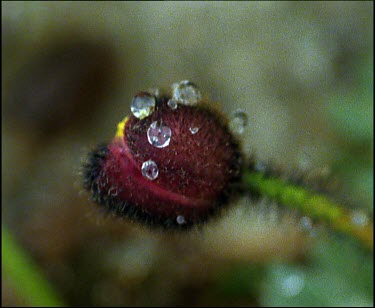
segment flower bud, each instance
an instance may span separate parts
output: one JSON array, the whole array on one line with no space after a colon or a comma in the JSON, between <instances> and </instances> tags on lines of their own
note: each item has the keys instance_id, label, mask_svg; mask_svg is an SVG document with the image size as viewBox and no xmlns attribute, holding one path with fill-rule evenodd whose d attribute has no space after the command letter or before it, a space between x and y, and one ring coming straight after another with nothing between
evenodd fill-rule
<instances>
[{"instance_id":1,"label":"flower bud","mask_svg":"<svg viewBox=\"0 0 375 308\"><path fill-rule=\"evenodd\" d=\"M83 168L84 187L91 192L92 199L112 212L146 223L157 224L167 227L187 227L205 221L223 205L227 204L240 178L241 164L241 152L238 142L231 133L224 117L202 102L200 93L193 83L184 81L179 84L174 84L172 94L156 96L148 92L141 92L134 97L131 110L134 114L119 123L116 135L110 144L100 146L89 154ZM179 100L178 93L183 93L183 100Z\"/></svg>"}]
</instances>

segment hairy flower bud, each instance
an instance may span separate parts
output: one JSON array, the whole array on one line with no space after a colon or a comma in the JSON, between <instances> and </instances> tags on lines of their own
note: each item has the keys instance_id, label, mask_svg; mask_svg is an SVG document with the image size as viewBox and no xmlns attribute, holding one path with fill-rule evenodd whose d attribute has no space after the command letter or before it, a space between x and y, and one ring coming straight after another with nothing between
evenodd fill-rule
<instances>
[{"instance_id":1,"label":"hairy flower bud","mask_svg":"<svg viewBox=\"0 0 375 308\"><path fill-rule=\"evenodd\" d=\"M110 144L99 147L90 153L84 165L84 187L91 192L92 199L109 210L121 216L126 216L143 222L162 225L166 227L186 227L205 221L223 205L226 204L240 178L241 164L241 154L239 144L228 129L225 118L202 102L200 92L192 82L184 81L173 85L171 93L164 95L148 92L140 92L133 98L131 110L133 114L118 124L117 134Z\"/></svg>"}]
</instances>

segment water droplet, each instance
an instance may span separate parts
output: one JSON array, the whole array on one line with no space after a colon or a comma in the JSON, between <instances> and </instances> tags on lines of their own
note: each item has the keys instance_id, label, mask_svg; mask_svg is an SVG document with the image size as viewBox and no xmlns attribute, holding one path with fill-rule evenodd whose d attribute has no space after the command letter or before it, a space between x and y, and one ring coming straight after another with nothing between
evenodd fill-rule
<instances>
[{"instance_id":1,"label":"water droplet","mask_svg":"<svg viewBox=\"0 0 375 308\"><path fill-rule=\"evenodd\" d=\"M303 230L306 231L310 232L313 228L313 223L311 218L306 216L305 216L300 219L300 225Z\"/></svg>"},{"instance_id":2,"label":"water droplet","mask_svg":"<svg viewBox=\"0 0 375 308\"><path fill-rule=\"evenodd\" d=\"M309 217L305 216L301 218L299 222L299 225L302 231L304 231L308 236L312 237L316 237L319 233L320 231L318 226L314 225L314 221Z\"/></svg>"},{"instance_id":3,"label":"water droplet","mask_svg":"<svg viewBox=\"0 0 375 308\"><path fill-rule=\"evenodd\" d=\"M145 161L142 165L141 171L142 171L143 176L150 180L153 180L157 178L158 176L159 171L157 166L155 162L151 160L147 160L149 161Z\"/></svg>"},{"instance_id":4,"label":"water droplet","mask_svg":"<svg viewBox=\"0 0 375 308\"><path fill-rule=\"evenodd\" d=\"M281 290L282 294L286 297L293 297L298 295L303 289L305 284L304 277L301 273L301 275L297 274L291 274L286 277L286 278L282 280L281 285Z\"/></svg>"},{"instance_id":5,"label":"water droplet","mask_svg":"<svg viewBox=\"0 0 375 308\"><path fill-rule=\"evenodd\" d=\"M197 127L190 127L189 129L190 131L193 135L197 133L199 130L199 128Z\"/></svg>"},{"instance_id":6,"label":"water droplet","mask_svg":"<svg viewBox=\"0 0 375 308\"><path fill-rule=\"evenodd\" d=\"M266 172L267 170L267 165L265 163L261 162L256 162L254 166L254 169L259 172Z\"/></svg>"},{"instance_id":7,"label":"water droplet","mask_svg":"<svg viewBox=\"0 0 375 308\"><path fill-rule=\"evenodd\" d=\"M147 90L147 92L155 96L156 97L160 97L161 92L159 88L151 88Z\"/></svg>"},{"instance_id":8,"label":"water droplet","mask_svg":"<svg viewBox=\"0 0 375 308\"><path fill-rule=\"evenodd\" d=\"M197 86L193 83L189 81L185 80L178 83L176 83L172 85L173 93L173 99L184 105L196 105L202 98L201 92L199 90Z\"/></svg>"},{"instance_id":9,"label":"water droplet","mask_svg":"<svg viewBox=\"0 0 375 308\"><path fill-rule=\"evenodd\" d=\"M143 119L150 115L154 111L155 107L156 101L154 96L146 92L141 92L134 96L132 102L131 107L131 111L135 117L140 118L138 119Z\"/></svg>"},{"instance_id":10,"label":"water droplet","mask_svg":"<svg viewBox=\"0 0 375 308\"><path fill-rule=\"evenodd\" d=\"M186 223L186 221L184 217L185 216L179 215L176 219L177 223L181 225Z\"/></svg>"},{"instance_id":11,"label":"water droplet","mask_svg":"<svg viewBox=\"0 0 375 308\"><path fill-rule=\"evenodd\" d=\"M172 99L169 99L167 103L168 106L173 110L177 109L178 105L177 101Z\"/></svg>"},{"instance_id":12,"label":"water droplet","mask_svg":"<svg viewBox=\"0 0 375 308\"><path fill-rule=\"evenodd\" d=\"M152 123L148 129L147 134L148 140L150 144L158 148L163 148L169 145L171 138L172 133L170 128L167 126L160 124L159 126L156 120L155 122Z\"/></svg>"},{"instance_id":13,"label":"water droplet","mask_svg":"<svg viewBox=\"0 0 375 308\"><path fill-rule=\"evenodd\" d=\"M244 132L246 127L248 123L248 117L246 113L242 110L238 109L240 110L236 110L232 115L232 118L229 124L231 130L236 133L241 134Z\"/></svg>"},{"instance_id":14,"label":"water droplet","mask_svg":"<svg viewBox=\"0 0 375 308\"><path fill-rule=\"evenodd\" d=\"M353 211L351 215L351 221L354 225L362 227L367 225L369 221L369 219L365 212L364 212L360 210L355 210L357 211Z\"/></svg>"}]
</instances>

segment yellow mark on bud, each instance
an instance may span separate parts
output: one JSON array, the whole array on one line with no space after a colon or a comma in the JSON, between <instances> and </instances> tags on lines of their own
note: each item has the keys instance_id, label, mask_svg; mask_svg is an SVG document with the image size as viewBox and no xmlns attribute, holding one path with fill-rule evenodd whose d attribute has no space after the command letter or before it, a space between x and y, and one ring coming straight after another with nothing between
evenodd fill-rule
<instances>
[{"instance_id":1,"label":"yellow mark on bud","mask_svg":"<svg viewBox=\"0 0 375 308\"><path fill-rule=\"evenodd\" d=\"M124 130L126 122L129 120L129 117L125 117L122 121L117 124L117 129L116 136L114 137L119 137L123 138L124 136Z\"/></svg>"}]
</instances>

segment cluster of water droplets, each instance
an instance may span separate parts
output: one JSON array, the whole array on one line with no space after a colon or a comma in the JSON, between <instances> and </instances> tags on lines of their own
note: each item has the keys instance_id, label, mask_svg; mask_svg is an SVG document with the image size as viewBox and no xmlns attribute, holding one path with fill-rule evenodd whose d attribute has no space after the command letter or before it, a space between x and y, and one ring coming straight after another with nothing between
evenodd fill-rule
<instances>
[{"instance_id":1,"label":"cluster of water droplets","mask_svg":"<svg viewBox=\"0 0 375 308\"><path fill-rule=\"evenodd\" d=\"M195 106L202 98L201 92L195 84L187 80L172 84L172 97L167 103L168 107L174 110L178 109L178 105ZM156 98L160 96L160 90L157 88L153 88L145 92L141 92L134 96L131 105L131 111L135 117L141 120L149 116L154 112L156 105ZM149 127L147 131L147 139L150 144L157 148L162 148L167 147L170 143L172 135L172 131L169 127L158 121L154 121ZM148 160L143 163L141 170L144 177L151 180L157 179L158 173L158 167L154 161ZM189 129L190 133L194 135L198 133L199 128L192 125ZM185 220L183 216L178 216L176 220L178 224L184 224Z\"/></svg>"},{"instance_id":2,"label":"cluster of water droplets","mask_svg":"<svg viewBox=\"0 0 375 308\"><path fill-rule=\"evenodd\" d=\"M171 129L167 126L160 123L160 124L155 120L149 127L147 131L147 137L150 144L157 148L163 148L169 145L171 139L172 133ZM157 178L158 174L158 166L154 161L150 160L143 163L142 168L142 175L149 179L153 180Z\"/></svg>"}]
</instances>

